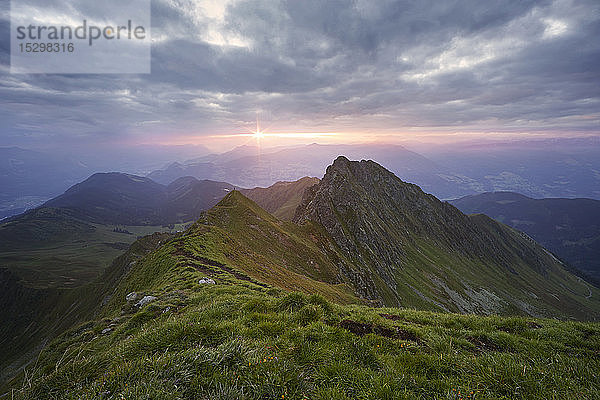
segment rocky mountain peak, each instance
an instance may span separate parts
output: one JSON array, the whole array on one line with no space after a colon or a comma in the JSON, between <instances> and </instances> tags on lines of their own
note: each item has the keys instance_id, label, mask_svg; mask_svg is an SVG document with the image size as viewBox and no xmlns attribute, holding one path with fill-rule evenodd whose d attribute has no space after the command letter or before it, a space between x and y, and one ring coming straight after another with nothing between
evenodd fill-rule
<instances>
[{"instance_id":1,"label":"rocky mountain peak","mask_svg":"<svg viewBox=\"0 0 600 400\"><path fill-rule=\"evenodd\" d=\"M357 268L343 273L353 282L363 297L382 301L388 304L402 304L403 291L400 286L404 284L397 276L404 274L403 270L413 268L427 248L471 261L480 268L490 268L483 265L491 265L502 270L502 274L518 275L518 266L526 265L540 273L544 273L555 264L541 247L528 245L506 227L494 222L466 216L453 206L425 193L417 186L403 181L374 161L351 161L341 155L328 167L325 175L319 183L307 189L294 217L296 223L311 221L322 226ZM431 279L433 285L443 287L445 279L432 272L440 268L454 267L432 258L423 259L432 269L420 271L426 281Z\"/></svg>"}]
</instances>

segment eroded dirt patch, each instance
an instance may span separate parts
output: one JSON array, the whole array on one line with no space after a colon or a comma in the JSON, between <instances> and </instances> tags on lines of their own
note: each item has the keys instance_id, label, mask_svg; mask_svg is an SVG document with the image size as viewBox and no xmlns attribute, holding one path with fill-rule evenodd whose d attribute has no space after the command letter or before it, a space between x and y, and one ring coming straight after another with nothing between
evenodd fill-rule
<instances>
[{"instance_id":1,"label":"eroded dirt patch","mask_svg":"<svg viewBox=\"0 0 600 400\"><path fill-rule=\"evenodd\" d=\"M402 340L408 340L416 342L422 341L412 332L397 327L391 328L368 323L363 323L346 319L340 322L340 326L354 334L361 336L372 333L385 337Z\"/></svg>"},{"instance_id":2,"label":"eroded dirt patch","mask_svg":"<svg viewBox=\"0 0 600 400\"><path fill-rule=\"evenodd\" d=\"M543 326L535 322L531 321L530 321L526 323L530 329L539 329L543 327Z\"/></svg>"},{"instance_id":3,"label":"eroded dirt patch","mask_svg":"<svg viewBox=\"0 0 600 400\"><path fill-rule=\"evenodd\" d=\"M496 343L491 339L484 336L467 336L466 339L475 346L477 352L493 351L500 352L507 352L511 350L501 346Z\"/></svg>"}]
</instances>

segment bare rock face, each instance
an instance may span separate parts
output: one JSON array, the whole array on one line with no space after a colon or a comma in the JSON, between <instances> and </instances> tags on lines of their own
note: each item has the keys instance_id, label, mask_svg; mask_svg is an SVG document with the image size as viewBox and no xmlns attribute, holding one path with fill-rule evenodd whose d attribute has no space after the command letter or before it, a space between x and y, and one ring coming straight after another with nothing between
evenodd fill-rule
<instances>
[{"instance_id":1,"label":"bare rock face","mask_svg":"<svg viewBox=\"0 0 600 400\"><path fill-rule=\"evenodd\" d=\"M466 216L454 207L422 191L418 186L404 182L381 166L372 161L351 161L340 155L329 168L321 183L311 188L311 192L306 192L302 203L296 212L295 221L310 219L320 222L336 240L340 239L345 246L353 246L350 235L368 247L374 246L373 241L383 239L385 246L380 246L375 253L381 254L388 264L402 260L402 250L389 249L388 244L401 244L413 233L434 239L459 250L470 251L473 246L467 246L459 239L470 239L472 234L481 233Z\"/></svg>"},{"instance_id":2,"label":"bare rock face","mask_svg":"<svg viewBox=\"0 0 600 400\"><path fill-rule=\"evenodd\" d=\"M126 297L126 301L129 302L133 302L137 300L138 298L138 294L135 292L130 292Z\"/></svg>"}]
</instances>

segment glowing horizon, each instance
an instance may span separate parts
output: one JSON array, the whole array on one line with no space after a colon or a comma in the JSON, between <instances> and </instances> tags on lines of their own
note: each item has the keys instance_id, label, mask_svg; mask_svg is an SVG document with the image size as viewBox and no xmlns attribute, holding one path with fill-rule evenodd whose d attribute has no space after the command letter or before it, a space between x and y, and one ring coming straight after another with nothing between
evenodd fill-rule
<instances>
[{"instance_id":1,"label":"glowing horizon","mask_svg":"<svg viewBox=\"0 0 600 400\"><path fill-rule=\"evenodd\" d=\"M219 133L204 135L185 134L177 136L170 135L168 141L164 137L155 137L154 140L130 141L130 145L163 145L167 146L202 145L216 152L229 150L239 146L258 143L266 148L304 145L313 143L322 144L397 144L406 145L413 144L437 146L448 144L473 143L483 143L501 141L517 141L521 140L581 138L600 137L600 134L587 132L573 133L566 132L559 134L538 131L528 132L512 132L492 131L483 133L474 131L435 132L423 132L407 131L399 133L374 132L298 132L270 131L260 128L258 136L254 130L249 132Z\"/></svg>"}]
</instances>

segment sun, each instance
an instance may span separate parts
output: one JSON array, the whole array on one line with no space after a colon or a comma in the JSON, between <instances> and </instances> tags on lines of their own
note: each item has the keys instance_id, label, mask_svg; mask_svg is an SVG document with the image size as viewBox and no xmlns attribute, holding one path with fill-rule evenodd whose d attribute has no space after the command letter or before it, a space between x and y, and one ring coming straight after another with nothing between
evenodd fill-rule
<instances>
[{"instance_id":1,"label":"sun","mask_svg":"<svg viewBox=\"0 0 600 400\"><path fill-rule=\"evenodd\" d=\"M252 137L253 137L258 141L263 138L265 137L265 131L260 129L259 121L257 115L256 126L256 130L251 131L252 133Z\"/></svg>"},{"instance_id":2,"label":"sun","mask_svg":"<svg viewBox=\"0 0 600 400\"><path fill-rule=\"evenodd\" d=\"M274 132L268 128L261 128L259 120L257 113L256 124L255 128L244 127L245 132L226 134L221 134L209 136L213 138L227 138L244 137L255 140L258 147L261 147L264 141L273 140L281 140L285 139L292 140L300 140L305 139L310 140L319 139L325 137L331 137L341 135L340 133L332 132L299 132L295 131L289 132Z\"/></svg>"},{"instance_id":3,"label":"sun","mask_svg":"<svg viewBox=\"0 0 600 400\"><path fill-rule=\"evenodd\" d=\"M252 131L253 133L252 137L253 137L258 140L264 138L265 134L264 131L256 130L258 131Z\"/></svg>"}]
</instances>

